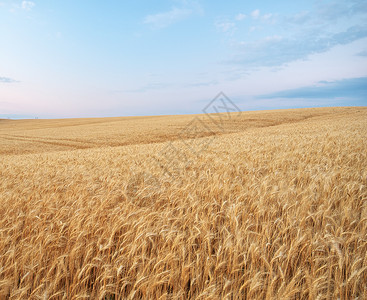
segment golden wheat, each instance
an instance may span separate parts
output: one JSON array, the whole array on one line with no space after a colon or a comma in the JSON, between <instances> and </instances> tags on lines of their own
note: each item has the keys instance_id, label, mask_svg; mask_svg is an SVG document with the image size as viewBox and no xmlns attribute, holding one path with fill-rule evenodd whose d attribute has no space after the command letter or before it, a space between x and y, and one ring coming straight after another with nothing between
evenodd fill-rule
<instances>
[{"instance_id":1,"label":"golden wheat","mask_svg":"<svg viewBox=\"0 0 367 300\"><path fill-rule=\"evenodd\" d=\"M48 120L0 121L0 179L0 299L285 299L367 299L367 108L356 108L328 108L244 113L240 116L227 119L222 128L216 127L207 116L199 116L210 130L204 130L192 139L185 126L196 116L63 120ZM172 148L175 159L170 161Z\"/></svg>"}]
</instances>

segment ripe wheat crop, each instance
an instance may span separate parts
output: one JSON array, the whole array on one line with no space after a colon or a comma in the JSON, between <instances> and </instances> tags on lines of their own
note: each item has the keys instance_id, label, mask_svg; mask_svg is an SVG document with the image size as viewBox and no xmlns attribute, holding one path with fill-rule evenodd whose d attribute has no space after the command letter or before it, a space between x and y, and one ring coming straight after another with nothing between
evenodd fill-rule
<instances>
[{"instance_id":1,"label":"ripe wheat crop","mask_svg":"<svg viewBox=\"0 0 367 300\"><path fill-rule=\"evenodd\" d=\"M228 118L220 129L202 115L205 130L193 137L184 129L194 116L55 120L0 120L0 299L367 299L367 107L352 108L329 108L250 112ZM173 161L169 159L171 149L179 150Z\"/></svg>"}]
</instances>

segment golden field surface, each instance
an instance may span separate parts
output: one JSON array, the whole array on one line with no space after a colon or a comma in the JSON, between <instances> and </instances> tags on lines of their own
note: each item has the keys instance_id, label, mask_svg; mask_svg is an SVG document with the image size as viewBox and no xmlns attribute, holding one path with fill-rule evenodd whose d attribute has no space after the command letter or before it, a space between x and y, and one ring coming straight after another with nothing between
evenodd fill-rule
<instances>
[{"instance_id":1,"label":"golden field surface","mask_svg":"<svg viewBox=\"0 0 367 300\"><path fill-rule=\"evenodd\" d=\"M321 108L234 113L230 114L50 120L0 120L0 299L367 299L367 107Z\"/></svg>"}]
</instances>

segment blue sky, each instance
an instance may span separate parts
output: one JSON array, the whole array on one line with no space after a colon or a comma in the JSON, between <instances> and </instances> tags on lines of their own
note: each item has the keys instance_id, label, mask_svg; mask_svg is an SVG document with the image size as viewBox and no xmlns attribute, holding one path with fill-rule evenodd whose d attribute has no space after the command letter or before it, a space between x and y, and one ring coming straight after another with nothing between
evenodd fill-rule
<instances>
[{"instance_id":1,"label":"blue sky","mask_svg":"<svg viewBox=\"0 0 367 300\"><path fill-rule=\"evenodd\" d=\"M60 1L50 0L14 1L0 0L0 117L86 117L200 113L208 102L222 91L243 110L325 106L365 106L367 102L367 0L251 1L170 0L104 1Z\"/></svg>"}]
</instances>

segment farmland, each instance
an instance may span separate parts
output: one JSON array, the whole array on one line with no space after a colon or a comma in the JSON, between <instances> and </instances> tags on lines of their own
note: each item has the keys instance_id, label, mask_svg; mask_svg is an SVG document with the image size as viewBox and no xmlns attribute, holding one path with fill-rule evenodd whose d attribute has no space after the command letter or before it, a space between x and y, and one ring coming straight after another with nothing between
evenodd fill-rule
<instances>
[{"instance_id":1,"label":"farmland","mask_svg":"<svg viewBox=\"0 0 367 300\"><path fill-rule=\"evenodd\" d=\"M367 299L367 107L346 108L320 108L233 113L220 116L194 115L52 120L0 120L0 299L319 299Z\"/></svg>"}]
</instances>

